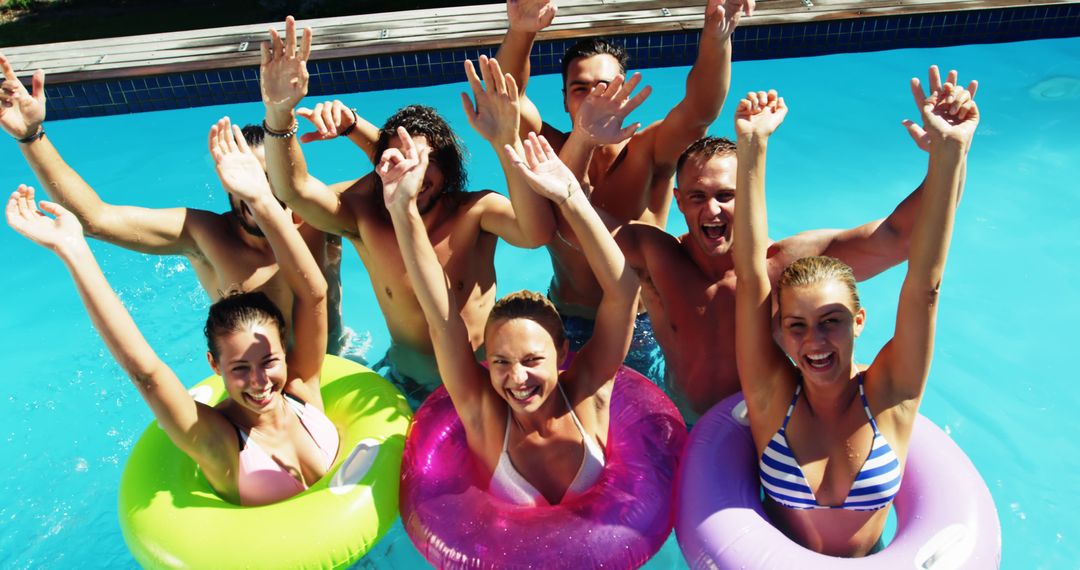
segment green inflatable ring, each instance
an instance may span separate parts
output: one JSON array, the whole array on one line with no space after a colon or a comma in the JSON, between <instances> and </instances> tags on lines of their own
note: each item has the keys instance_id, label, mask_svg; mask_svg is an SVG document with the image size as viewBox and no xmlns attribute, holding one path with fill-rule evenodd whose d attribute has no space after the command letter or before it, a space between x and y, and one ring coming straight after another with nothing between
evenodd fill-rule
<instances>
[{"instance_id":1,"label":"green inflatable ring","mask_svg":"<svg viewBox=\"0 0 1080 570\"><path fill-rule=\"evenodd\" d=\"M119 487L119 519L125 541L138 564L151 568L339 568L357 561L380 539L397 518L400 467L405 438L412 414L402 394L382 377L355 362L328 355L324 363L321 389L327 417L337 426L342 441L338 456L327 475L303 493L279 503L257 507L243 507L224 501L215 494L192 459L175 447L155 421L144 431L127 461ZM213 375L192 388L193 398L210 404L224 399L222 380Z\"/></svg>"}]
</instances>

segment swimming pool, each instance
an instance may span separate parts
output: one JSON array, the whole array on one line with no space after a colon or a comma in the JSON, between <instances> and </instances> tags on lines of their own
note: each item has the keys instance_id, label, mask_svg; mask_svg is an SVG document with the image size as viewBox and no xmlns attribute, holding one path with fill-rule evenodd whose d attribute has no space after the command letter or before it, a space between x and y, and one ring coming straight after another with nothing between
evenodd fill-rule
<instances>
[{"instance_id":1,"label":"swimming pool","mask_svg":"<svg viewBox=\"0 0 1080 570\"><path fill-rule=\"evenodd\" d=\"M930 62L961 69L961 79L979 78L982 121L974 144L943 292L935 362L922 412L948 431L975 462L994 495L1003 527L1003 568L1074 568L1080 557L1079 526L1070 518L1080 507L1080 499L1068 483L1080 469L1069 418L1080 405L1073 381L1054 364L1073 351L1069 325L1080 320L1080 303L1073 296L1080 273L1075 252L1080 244L1080 137L1080 38L992 45L910 50L735 63L732 98L751 89L778 88L792 110L772 142L769 161L770 219L774 238L817 227L848 227L888 213L922 178L926 159L909 140L899 120L918 117L906 84L909 76L923 76ZM120 534L116 514L117 484L129 450L151 415L94 333L62 265L54 257L4 228L0 240L5 255L0 346L9 370L7 396L0 399L0 432L6 469L0 481L0 567L134 567ZM161 207L183 205L221 211L227 206L204 145L208 127L225 113L241 124L261 119L261 104L242 104L48 123L49 135L67 159L108 201ZM153 347L183 377L193 382L208 375L201 330L208 302L184 259L144 256L95 242L103 267ZM502 187L502 175L489 148L469 130L457 98L460 85L343 96L365 116L379 123L405 101L435 105L446 115L471 150L471 188ZM345 323L356 332L352 353L378 360L389 340L357 255L346 250L343 270ZM867 362L891 334L902 267L860 285L869 320L856 354ZM544 251L521 251L503 244L497 254L500 294L523 288L545 290L551 271ZM327 181L359 176L370 170L361 153L344 141L308 145L312 173ZM686 68L645 70L655 93L638 115L649 120L672 106L681 95ZM361 566L413 565L418 557L398 529ZM0 190L34 180L12 141L0 144ZM532 98L558 93L558 76L543 76L529 83ZM541 109L545 116L567 127L559 100L547 100ZM711 133L731 134L732 97ZM665 568L682 560L670 543L652 563ZM686 226L675 213L669 230L683 232Z\"/></svg>"}]
</instances>

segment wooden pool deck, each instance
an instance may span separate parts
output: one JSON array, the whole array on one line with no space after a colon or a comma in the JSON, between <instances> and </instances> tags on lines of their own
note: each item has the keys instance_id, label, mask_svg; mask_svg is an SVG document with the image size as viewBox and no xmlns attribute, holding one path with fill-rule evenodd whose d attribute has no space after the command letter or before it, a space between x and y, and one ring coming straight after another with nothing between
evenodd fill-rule
<instances>
[{"instance_id":1,"label":"wooden pool deck","mask_svg":"<svg viewBox=\"0 0 1080 570\"><path fill-rule=\"evenodd\" d=\"M51 85L192 71L202 71L257 66L259 62L259 43L266 39L270 23L41 45L0 48L21 76L39 68L46 70ZM394 53L498 45L506 30L505 5L496 4L305 20L299 23L314 29L313 61ZM558 3L560 9L553 25L539 36L540 40L599 35L607 36L702 29L704 0L566 0ZM740 26L747 27L889 16L1078 3L1061 0L758 0L755 16L743 19Z\"/></svg>"}]
</instances>

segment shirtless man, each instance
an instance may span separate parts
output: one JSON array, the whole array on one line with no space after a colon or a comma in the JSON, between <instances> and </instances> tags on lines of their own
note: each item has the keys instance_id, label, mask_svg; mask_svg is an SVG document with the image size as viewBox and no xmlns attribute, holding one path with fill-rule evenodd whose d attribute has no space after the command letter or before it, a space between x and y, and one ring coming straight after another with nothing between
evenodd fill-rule
<instances>
[{"instance_id":1,"label":"shirtless man","mask_svg":"<svg viewBox=\"0 0 1080 570\"><path fill-rule=\"evenodd\" d=\"M32 79L32 93L18 80L8 60L0 54L4 78L0 91L0 126L19 142L20 149L48 196L75 214L88 235L127 249L154 255L182 255L187 258L198 280L214 302L233 290L265 292L290 320L293 295L279 268L271 248L245 203L229 195L230 211L222 214L191 208L147 208L115 205L102 201L92 187L65 162L43 130L46 108L43 71L37 70ZM328 351L337 352L340 335L340 288L337 264L326 264L327 236L307 224L299 226L300 233L332 283L329 322L331 333ZM263 161L262 128L251 126L244 129L245 137L258 157Z\"/></svg>"},{"instance_id":2,"label":"shirtless man","mask_svg":"<svg viewBox=\"0 0 1080 570\"><path fill-rule=\"evenodd\" d=\"M590 162L567 165L592 186L591 202L621 222L640 221L664 227L669 211L677 159L692 142L705 135L708 127L718 116L729 87L731 62L731 35L742 13L751 14L755 0L708 0L697 60L688 75L684 98L664 118L627 137L636 127L599 136L603 129L580 129L581 123L592 120L579 113L583 101L596 88L621 87L630 92L639 80L638 75L623 84L627 54L623 49L600 39L586 39L572 46L562 58L564 105L575 128L568 135L543 122L536 107L523 96L520 131L542 133L562 157L565 150L576 149L580 156L592 157ZM592 323L602 292L581 252L558 237L549 246L554 272L549 295L564 318L572 349L578 349L591 334ZM551 0L513 0L507 3L509 29L496 57L504 69L514 76L523 92L529 76L529 57L536 34L550 24L556 11ZM647 315L641 314L636 322L633 342L626 363L662 384L662 359L655 348ZM623 117L648 95L647 87L621 110Z\"/></svg>"},{"instance_id":3,"label":"shirtless man","mask_svg":"<svg viewBox=\"0 0 1080 570\"><path fill-rule=\"evenodd\" d=\"M263 45L261 72L262 92L266 110L267 150L270 178L275 194L312 226L352 241L366 268L393 341L387 355L388 377L401 388L415 408L440 382L427 323L406 273L392 224L384 203L380 178L373 173L359 179L326 185L309 175L301 147L294 135L297 125L294 108L307 92L308 76L305 65L310 51L311 31L306 28L298 50L294 20L289 17L284 38L271 29L271 42ZM404 126L420 147L431 148L431 159L418 200L419 210L438 257L456 291L457 307L465 321L475 350L481 347L485 321L495 297L494 251L498 237L518 247L539 247L550 240L555 229L552 215L516 216L514 210L551 212L550 208L515 175L507 179L513 202L493 191L467 192L460 148L447 123L430 108L410 105L392 116L381 129L373 156L402 145L395 130ZM517 91L512 79L503 76L494 59L481 64L485 88L468 63L466 68L477 104L475 109L467 102L470 124L493 145L501 161L509 161L502 149L506 143L519 150Z\"/></svg>"},{"instance_id":4,"label":"shirtless man","mask_svg":"<svg viewBox=\"0 0 1080 570\"><path fill-rule=\"evenodd\" d=\"M725 138L707 137L695 142L679 159L675 195L677 206L685 218L689 232L677 238L652 225L633 223L616 228L616 240L642 282L642 296L653 320L656 337L666 357L667 390L689 425L721 399L739 390L735 358L735 276L732 252L732 230L736 193L736 144ZM866 280L905 260L922 190L921 184L886 217L846 230L811 230L774 242L768 249L768 273L774 283L788 264L805 256L825 255L835 257L851 266L857 280ZM927 151L920 127L909 122L904 122L918 145ZM931 88L941 90L941 79L936 67L930 69ZM967 92L974 94L978 84L972 81ZM947 79L956 85L955 70Z\"/></svg>"}]
</instances>

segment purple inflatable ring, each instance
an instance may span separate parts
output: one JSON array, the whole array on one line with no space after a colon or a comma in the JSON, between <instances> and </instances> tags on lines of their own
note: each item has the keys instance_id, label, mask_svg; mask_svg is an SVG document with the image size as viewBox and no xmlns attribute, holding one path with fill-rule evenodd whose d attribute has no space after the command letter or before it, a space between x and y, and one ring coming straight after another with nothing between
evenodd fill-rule
<instances>
[{"instance_id":1,"label":"purple inflatable ring","mask_svg":"<svg viewBox=\"0 0 1080 570\"><path fill-rule=\"evenodd\" d=\"M897 519L896 536L883 551L863 558L840 558L818 554L795 543L770 524L761 504L756 451L746 419L741 392L715 405L693 428L681 466L677 486L676 535L684 556L692 568L816 569L821 568L996 568L1000 566L1001 540L1000 524L990 492L972 463L949 436L920 414L914 426L901 488L894 502Z\"/></svg>"},{"instance_id":2,"label":"purple inflatable ring","mask_svg":"<svg viewBox=\"0 0 1080 570\"><path fill-rule=\"evenodd\" d=\"M437 389L416 413L406 441L402 467L400 507L404 527L419 552L436 568L636 568L652 557L671 533L673 518L673 482L687 435L682 417L664 393L639 374L623 366L616 377L612 397L605 467L599 481L583 495L554 506L524 507L507 503L487 493L488 481L476 481L464 428L444 387Z\"/></svg>"}]
</instances>

